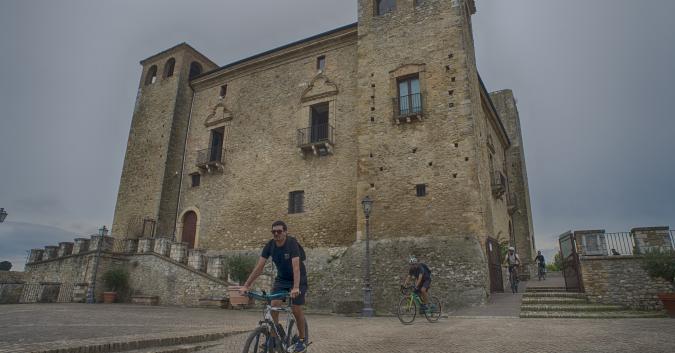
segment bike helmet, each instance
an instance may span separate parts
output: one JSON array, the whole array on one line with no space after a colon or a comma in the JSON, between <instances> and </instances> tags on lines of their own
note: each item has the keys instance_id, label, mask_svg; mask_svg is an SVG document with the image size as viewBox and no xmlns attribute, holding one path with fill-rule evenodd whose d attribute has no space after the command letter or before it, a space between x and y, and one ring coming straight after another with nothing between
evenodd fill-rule
<instances>
[{"instance_id":1,"label":"bike helmet","mask_svg":"<svg viewBox=\"0 0 675 353\"><path fill-rule=\"evenodd\" d=\"M509 251L515 251L515 248L511 246L511 247L508 248Z\"/></svg>"},{"instance_id":2,"label":"bike helmet","mask_svg":"<svg viewBox=\"0 0 675 353\"><path fill-rule=\"evenodd\" d=\"M409 258L409 264L414 265L412 264L417 264L418 262L417 258L413 255L410 255Z\"/></svg>"}]
</instances>

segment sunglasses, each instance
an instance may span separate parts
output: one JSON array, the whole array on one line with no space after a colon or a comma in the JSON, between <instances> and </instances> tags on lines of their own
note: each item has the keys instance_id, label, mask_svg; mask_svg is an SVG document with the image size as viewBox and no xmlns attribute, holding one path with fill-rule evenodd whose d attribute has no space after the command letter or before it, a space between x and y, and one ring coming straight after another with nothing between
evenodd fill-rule
<instances>
[{"instance_id":1,"label":"sunglasses","mask_svg":"<svg viewBox=\"0 0 675 353\"><path fill-rule=\"evenodd\" d=\"M272 230L272 232L271 230L272 234L282 234L283 232L283 230Z\"/></svg>"}]
</instances>

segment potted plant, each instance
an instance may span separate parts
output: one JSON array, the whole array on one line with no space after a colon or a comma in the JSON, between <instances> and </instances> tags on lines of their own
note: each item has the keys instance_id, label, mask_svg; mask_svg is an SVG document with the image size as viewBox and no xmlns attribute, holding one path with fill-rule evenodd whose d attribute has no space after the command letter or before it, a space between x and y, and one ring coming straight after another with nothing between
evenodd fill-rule
<instances>
[{"instance_id":1,"label":"potted plant","mask_svg":"<svg viewBox=\"0 0 675 353\"><path fill-rule=\"evenodd\" d=\"M643 267L652 278L661 278L669 282L673 287L674 291L667 293L658 293L657 295L662 302L669 316L675 318L675 252L674 250L662 251L655 250L653 251L647 251L643 256Z\"/></svg>"},{"instance_id":2,"label":"potted plant","mask_svg":"<svg viewBox=\"0 0 675 353\"><path fill-rule=\"evenodd\" d=\"M104 273L102 279L107 290L103 293L104 303L109 304L115 302L120 292L128 288L129 273L124 268L120 267L113 267Z\"/></svg>"},{"instance_id":3,"label":"potted plant","mask_svg":"<svg viewBox=\"0 0 675 353\"><path fill-rule=\"evenodd\" d=\"M255 257L238 255L230 259L228 263L229 271L229 275L231 279L239 284L235 286L229 286L228 290L230 305L247 305L251 303L250 299L248 296L240 294L241 285L245 282L255 266L257 261Z\"/></svg>"}]
</instances>

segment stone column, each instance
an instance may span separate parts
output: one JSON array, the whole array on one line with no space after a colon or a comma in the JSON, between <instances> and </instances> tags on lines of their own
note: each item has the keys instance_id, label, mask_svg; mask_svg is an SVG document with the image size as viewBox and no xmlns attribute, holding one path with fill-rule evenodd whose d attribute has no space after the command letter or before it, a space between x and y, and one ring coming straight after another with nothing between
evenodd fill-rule
<instances>
[{"instance_id":1,"label":"stone column","mask_svg":"<svg viewBox=\"0 0 675 353\"><path fill-rule=\"evenodd\" d=\"M150 238L139 238L138 241L138 253L150 253L153 251L154 247L154 239Z\"/></svg>"},{"instance_id":2,"label":"stone column","mask_svg":"<svg viewBox=\"0 0 675 353\"><path fill-rule=\"evenodd\" d=\"M186 263L187 261L187 256L188 244L183 242L173 242L171 245L170 258L175 261L181 263Z\"/></svg>"},{"instance_id":3,"label":"stone column","mask_svg":"<svg viewBox=\"0 0 675 353\"><path fill-rule=\"evenodd\" d=\"M666 251L673 248L670 239L669 230L669 226L663 226L659 227L643 227L630 229L635 242L635 246L639 249L639 252L643 254L649 251Z\"/></svg>"},{"instance_id":4,"label":"stone column","mask_svg":"<svg viewBox=\"0 0 675 353\"><path fill-rule=\"evenodd\" d=\"M31 249L30 251L29 258L27 263L31 263L38 262L43 260L44 249Z\"/></svg>"},{"instance_id":5,"label":"stone column","mask_svg":"<svg viewBox=\"0 0 675 353\"><path fill-rule=\"evenodd\" d=\"M129 254L136 253L138 249L138 240L136 239L123 239L124 243L124 253Z\"/></svg>"},{"instance_id":6,"label":"stone column","mask_svg":"<svg viewBox=\"0 0 675 353\"><path fill-rule=\"evenodd\" d=\"M71 242L62 242L60 243L59 244L58 257L62 257L67 256L72 254L72 252L74 244Z\"/></svg>"},{"instance_id":7,"label":"stone column","mask_svg":"<svg viewBox=\"0 0 675 353\"><path fill-rule=\"evenodd\" d=\"M207 266L207 273L212 276L219 279L226 279L225 266L225 257L218 255L214 256L209 256Z\"/></svg>"},{"instance_id":8,"label":"stone column","mask_svg":"<svg viewBox=\"0 0 675 353\"><path fill-rule=\"evenodd\" d=\"M58 255L58 251L59 247L57 246L45 246L44 254L43 257L43 261L50 260L56 258Z\"/></svg>"},{"instance_id":9,"label":"stone column","mask_svg":"<svg viewBox=\"0 0 675 353\"><path fill-rule=\"evenodd\" d=\"M74 244L72 252L72 254L79 254L85 252L89 250L89 244L90 240L86 238L77 238L75 239L74 240Z\"/></svg>"},{"instance_id":10,"label":"stone column","mask_svg":"<svg viewBox=\"0 0 675 353\"><path fill-rule=\"evenodd\" d=\"M156 238L155 241L154 248L154 252L161 255L169 257L171 241L169 238Z\"/></svg>"},{"instance_id":11,"label":"stone column","mask_svg":"<svg viewBox=\"0 0 675 353\"><path fill-rule=\"evenodd\" d=\"M200 249L192 249L188 251L188 266L193 268L199 271L203 271L205 270L205 266L204 255L205 251Z\"/></svg>"}]
</instances>

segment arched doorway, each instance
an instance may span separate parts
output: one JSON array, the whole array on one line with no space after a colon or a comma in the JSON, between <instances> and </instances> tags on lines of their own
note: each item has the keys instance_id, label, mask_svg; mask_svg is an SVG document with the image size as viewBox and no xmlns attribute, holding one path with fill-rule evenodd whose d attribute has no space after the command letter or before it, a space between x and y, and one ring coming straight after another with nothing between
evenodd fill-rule
<instances>
[{"instance_id":1,"label":"arched doorway","mask_svg":"<svg viewBox=\"0 0 675 353\"><path fill-rule=\"evenodd\" d=\"M183 217L183 226L182 230L181 241L188 244L188 249L193 249L195 244L195 240L197 221L197 216L195 212L189 210Z\"/></svg>"}]
</instances>

